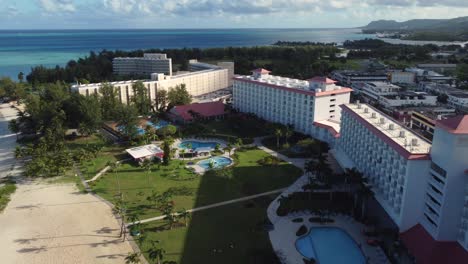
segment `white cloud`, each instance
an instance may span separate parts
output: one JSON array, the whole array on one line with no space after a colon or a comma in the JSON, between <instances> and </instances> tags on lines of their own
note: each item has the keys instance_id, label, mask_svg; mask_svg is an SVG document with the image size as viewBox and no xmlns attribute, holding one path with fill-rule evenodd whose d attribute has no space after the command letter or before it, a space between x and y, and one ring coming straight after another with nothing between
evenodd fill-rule
<instances>
[{"instance_id":1,"label":"white cloud","mask_svg":"<svg viewBox=\"0 0 468 264\"><path fill-rule=\"evenodd\" d=\"M39 4L40 8L49 13L64 12L75 12L76 10L75 4L74 4L73 0L39 0Z\"/></svg>"}]
</instances>

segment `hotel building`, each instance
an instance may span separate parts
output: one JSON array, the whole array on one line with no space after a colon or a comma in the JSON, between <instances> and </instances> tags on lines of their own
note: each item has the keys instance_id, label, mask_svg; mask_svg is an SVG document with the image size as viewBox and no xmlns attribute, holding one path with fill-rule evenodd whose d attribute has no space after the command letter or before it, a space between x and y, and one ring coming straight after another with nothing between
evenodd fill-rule
<instances>
[{"instance_id":1,"label":"hotel building","mask_svg":"<svg viewBox=\"0 0 468 264\"><path fill-rule=\"evenodd\" d=\"M153 73L161 73L167 75L172 75L172 60L165 55L167 54L153 53L146 53L141 57L117 57L113 59L113 72L118 75L149 75Z\"/></svg>"},{"instance_id":2,"label":"hotel building","mask_svg":"<svg viewBox=\"0 0 468 264\"><path fill-rule=\"evenodd\" d=\"M335 85L335 81L327 78L318 77L307 80L294 79L271 75L270 72L264 69L258 69L253 71L251 76L238 76L234 78L233 93L233 107L241 112L252 113L259 117L269 121L293 126L296 131L316 137L333 145L335 140L338 135L341 112L339 105L349 102L351 89Z\"/></svg>"},{"instance_id":3,"label":"hotel building","mask_svg":"<svg viewBox=\"0 0 468 264\"><path fill-rule=\"evenodd\" d=\"M142 80L143 83L148 90L147 94L152 104L156 98L157 91L161 89L167 91L178 85L185 84L187 91L193 96L198 96L214 92L229 87L229 70L224 68L216 67L215 68L169 76L164 74L153 73L150 80ZM110 82L110 84L114 86L118 92L120 101L126 104L131 101L133 94L133 86L138 80L132 80L130 81ZM89 95L95 93L99 94L99 90L103 83L95 83L93 84L80 84L72 85L72 90L78 92L83 95Z\"/></svg>"},{"instance_id":4,"label":"hotel building","mask_svg":"<svg viewBox=\"0 0 468 264\"><path fill-rule=\"evenodd\" d=\"M468 116L459 116L436 121L432 144L367 104L342 104L342 114L340 136L333 151L337 160L342 167L347 168L356 167L368 179L377 200L405 236L423 229L436 244L440 241L457 241L468 251Z\"/></svg>"}]
</instances>

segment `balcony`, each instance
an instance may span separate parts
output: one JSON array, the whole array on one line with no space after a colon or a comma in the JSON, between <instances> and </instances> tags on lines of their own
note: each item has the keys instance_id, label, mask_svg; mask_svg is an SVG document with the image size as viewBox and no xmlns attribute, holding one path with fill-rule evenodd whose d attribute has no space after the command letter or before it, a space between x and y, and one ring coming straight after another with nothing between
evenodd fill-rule
<instances>
[{"instance_id":1,"label":"balcony","mask_svg":"<svg viewBox=\"0 0 468 264\"><path fill-rule=\"evenodd\" d=\"M443 193L444 188L444 184L436 180L431 176L430 175L429 183L433 185L435 187L441 192Z\"/></svg>"},{"instance_id":2,"label":"balcony","mask_svg":"<svg viewBox=\"0 0 468 264\"><path fill-rule=\"evenodd\" d=\"M440 213L440 211L439 211L441 207L441 206L434 202L427 196L426 195L426 200L425 198L426 203L430 205L432 209L433 209L437 212Z\"/></svg>"},{"instance_id":3,"label":"balcony","mask_svg":"<svg viewBox=\"0 0 468 264\"><path fill-rule=\"evenodd\" d=\"M436 213L434 213L429 209L426 207L425 206L424 213L431 218L431 220L435 222L436 223L438 223L439 217Z\"/></svg>"},{"instance_id":4,"label":"balcony","mask_svg":"<svg viewBox=\"0 0 468 264\"><path fill-rule=\"evenodd\" d=\"M426 188L427 193L428 193L441 204L442 204L442 199L443 201L442 195L434 191L430 185Z\"/></svg>"}]
</instances>

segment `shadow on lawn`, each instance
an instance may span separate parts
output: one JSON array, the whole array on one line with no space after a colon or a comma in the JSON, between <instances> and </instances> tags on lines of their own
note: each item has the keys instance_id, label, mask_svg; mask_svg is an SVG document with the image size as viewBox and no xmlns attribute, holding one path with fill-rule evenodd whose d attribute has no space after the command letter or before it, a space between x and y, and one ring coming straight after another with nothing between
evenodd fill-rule
<instances>
[{"instance_id":1,"label":"shadow on lawn","mask_svg":"<svg viewBox=\"0 0 468 264\"><path fill-rule=\"evenodd\" d=\"M270 264L279 263L272 249L265 226L267 222L266 209L276 195L257 198L253 200L223 206L193 213L185 237L185 241L179 263L184 264L209 263L232 263L259 264L266 263ZM231 197L240 197L273 190L285 187L292 183L297 176L285 175L291 168L285 164L274 167L253 166L249 167L235 167L229 170L233 173L211 172L204 176L200 184L195 207L206 205L207 196L223 193ZM285 171L282 176L277 172Z\"/></svg>"}]
</instances>

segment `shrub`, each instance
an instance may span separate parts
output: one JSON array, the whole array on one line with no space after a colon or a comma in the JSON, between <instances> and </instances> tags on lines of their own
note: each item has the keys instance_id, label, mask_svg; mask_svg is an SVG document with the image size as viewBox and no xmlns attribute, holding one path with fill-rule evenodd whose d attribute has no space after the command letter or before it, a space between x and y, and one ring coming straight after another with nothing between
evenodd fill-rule
<instances>
[{"instance_id":1,"label":"shrub","mask_svg":"<svg viewBox=\"0 0 468 264\"><path fill-rule=\"evenodd\" d=\"M306 234L308 230L306 226L304 225L303 225L297 230L296 235L297 236L302 236Z\"/></svg>"},{"instance_id":2,"label":"shrub","mask_svg":"<svg viewBox=\"0 0 468 264\"><path fill-rule=\"evenodd\" d=\"M277 165L282 161L279 158L272 156L268 156L256 161L261 165Z\"/></svg>"},{"instance_id":3,"label":"shrub","mask_svg":"<svg viewBox=\"0 0 468 264\"><path fill-rule=\"evenodd\" d=\"M288 143L286 143L281 146L283 150L284 149L289 149L290 148L290 144Z\"/></svg>"}]
</instances>

